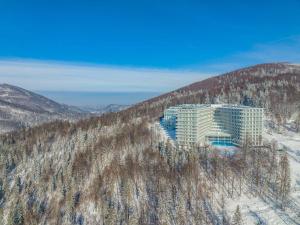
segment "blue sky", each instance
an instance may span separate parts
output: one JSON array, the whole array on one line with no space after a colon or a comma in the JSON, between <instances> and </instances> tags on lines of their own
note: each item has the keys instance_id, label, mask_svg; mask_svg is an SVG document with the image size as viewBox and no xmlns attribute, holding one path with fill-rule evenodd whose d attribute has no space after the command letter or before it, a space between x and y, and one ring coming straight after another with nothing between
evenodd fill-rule
<instances>
[{"instance_id":1,"label":"blue sky","mask_svg":"<svg viewBox=\"0 0 300 225\"><path fill-rule=\"evenodd\" d=\"M15 84L32 90L69 91L143 91L164 92L207 77L241 67L258 63L278 61L300 62L300 0L272 1L237 1L145 0L108 0L104 1L84 0L34 1L0 0L0 81Z\"/></svg>"}]
</instances>

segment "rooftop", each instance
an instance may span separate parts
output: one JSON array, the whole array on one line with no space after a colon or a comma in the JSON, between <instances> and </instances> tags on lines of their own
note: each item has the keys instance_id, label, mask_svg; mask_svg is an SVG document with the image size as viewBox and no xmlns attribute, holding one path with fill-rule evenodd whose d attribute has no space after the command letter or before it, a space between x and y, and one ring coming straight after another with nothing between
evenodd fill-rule
<instances>
[{"instance_id":1,"label":"rooftop","mask_svg":"<svg viewBox=\"0 0 300 225\"><path fill-rule=\"evenodd\" d=\"M214 108L230 108L243 109L248 108L259 109L263 109L259 107L245 106L246 105L233 104L182 104L180 105L173 106L167 109L186 109L203 108L211 107Z\"/></svg>"}]
</instances>

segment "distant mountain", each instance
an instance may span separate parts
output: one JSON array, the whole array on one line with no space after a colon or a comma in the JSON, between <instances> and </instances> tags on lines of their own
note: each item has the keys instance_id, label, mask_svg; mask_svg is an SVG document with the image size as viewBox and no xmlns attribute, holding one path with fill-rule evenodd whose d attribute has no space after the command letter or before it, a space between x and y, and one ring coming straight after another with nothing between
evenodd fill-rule
<instances>
[{"instance_id":1,"label":"distant mountain","mask_svg":"<svg viewBox=\"0 0 300 225\"><path fill-rule=\"evenodd\" d=\"M60 104L47 98L19 87L14 86L7 84L0 84L0 131L1 133L13 130L17 128L30 126L39 124L55 120L76 120L84 115L83 111L79 109L65 105Z\"/></svg>"},{"instance_id":2,"label":"distant mountain","mask_svg":"<svg viewBox=\"0 0 300 225\"><path fill-rule=\"evenodd\" d=\"M103 112L107 113L108 112L116 112L126 109L130 107L129 105L124 105L114 104L110 104L103 108Z\"/></svg>"},{"instance_id":3,"label":"distant mountain","mask_svg":"<svg viewBox=\"0 0 300 225\"><path fill-rule=\"evenodd\" d=\"M104 113L117 112L121 111L122 110L126 109L130 107L129 105L111 104L103 106L81 106L80 109L90 112L90 113L100 115Z\"/></svg>"}]
</instances>

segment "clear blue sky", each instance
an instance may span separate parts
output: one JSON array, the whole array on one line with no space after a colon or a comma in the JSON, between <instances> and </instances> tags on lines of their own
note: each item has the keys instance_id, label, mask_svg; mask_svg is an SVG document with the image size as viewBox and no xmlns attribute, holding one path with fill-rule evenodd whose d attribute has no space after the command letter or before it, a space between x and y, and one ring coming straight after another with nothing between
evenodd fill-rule
<instances>
[{"instance_id":1,"label":"clear blue sky","mask_svg":"<svg viewBox=\"0 0 300 225\"><path fill-rule=\"evenodd\" d=\"M204 78L248 65L267 62L286 61L296 63L300 62L300 0L270 1L247 1L155 0L97 0L50 0L0 0L0 81L24 87L31 90L63 92L67 91L118 92L165 92Z\"/></svg>"},{"instance_id":2,"label":"clear blue sky","mask_svg":"<svg viewBox=\"0 0 300 225\"><path fill-rule=\"evenodd\" d=\"M160 0L97 0L69 0L34 1L30 0L0 0L0 58L10 58L14 57L23 58L87 62L100 64L124 66L166 68L180 68L216 62L233 54L248 51L258 44L277 42L300 34L300 0L272 1L240 1Z\"/></svg>"}]
</instances>

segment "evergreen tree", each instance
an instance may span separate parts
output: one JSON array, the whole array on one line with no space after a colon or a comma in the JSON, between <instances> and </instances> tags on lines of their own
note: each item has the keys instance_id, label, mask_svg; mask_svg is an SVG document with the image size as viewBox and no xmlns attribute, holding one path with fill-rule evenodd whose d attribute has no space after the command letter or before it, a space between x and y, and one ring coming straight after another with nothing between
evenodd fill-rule
<instances>
[{"instance_id":1,"label":"evergreen tree","mask_svg":"<svg viewBox=\"0 0 300 225\"><path fill-rule=\"evenodd\" d=\"M289 192L290 194L291 187L290 168L289 161L286 153L281 157L279 165L280 166L279 183L279 195L281 199L282 203L283 208L288 198Z\"/></svg>"},{"instance_id":2,"label":"evergreen tree","mask_svg":"<svg viewBox=\"0 0 300 225\"><path fill-rule=\"evenodd\" d=\"M234 214L233 217L232 225L242 225L243 223L242 216L241 214L239 205L238 205Z\"/></svg>"},{"instance_id":3,"label":"evergreen tree","mask_svg":"<svg viewBox=\"0 0 300 225\"><path fill-rule=\"evenodd\" d=\"M0 207L0 221L4 221L3 208Z\"/></svg>"},{"instance_id":4,"label":"evergreen tree","mask_svg":"<svg viewBox=\"0 0 300 225\"><path fill-rule=\"evenodd\" d=\"M222 194L221 201L221 213L222 225L226 225L229 224L227 215L226 210L226 203L223 195Z\"/></svg>"},{"instance_id":5,"label":"evergreen tree","mask_svg":"<svg viewBox=\"0 0 300 225\"><path fill-rule=\"evenodd\" d=\"M22 205L19 199L18 202L17 202L15 207L10 213L8 220L8 225L24 225L24 214Z\"/></svg>"},{"instance_id":6,"label":"evergreen tree","mask_svg":"<svg viewBox=\"0 0 300 225\"><path fill-rule=\"evenodd\" d=\"M299 112L295 120L296 130L296 132L300 132L300 114Z\"/></svg>"},{"instance_id":7,"label":"evergreen tree","mask_svg":"<svg viewBox=\"0 0 300 225\"><path fill-rule=\"evenodd\" d=\"M5 200L5 193L3 181L0 179L0 210L4 204Z\"/></svg>"}]
</instances>

